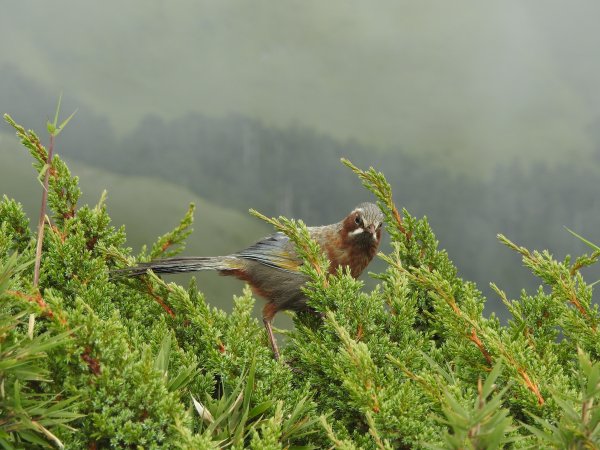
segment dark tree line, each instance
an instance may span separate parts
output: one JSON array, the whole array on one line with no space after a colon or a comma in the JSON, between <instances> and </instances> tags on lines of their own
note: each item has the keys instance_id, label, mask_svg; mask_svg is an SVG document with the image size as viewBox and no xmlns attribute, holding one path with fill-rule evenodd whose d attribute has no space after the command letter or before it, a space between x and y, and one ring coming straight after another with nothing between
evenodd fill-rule
<instances>
[{"instance_id":1,"label":"dark tree line","mask_svg":"<svg viewBox=\"0 0 600 450\"><path fill-rule=\"evenodd\" d=\"M308 225L337 221L356 203L366 200L366 195L352 174L339 163L340 157L347 157L360 166L371 166L384 171L394 190L397 203L416 215L427 215L436 231L442 248L446 248L464 277L476 281L487 294L488 282L493 281L513 295L520 295L513 287L533 286L537 282L520 266L514 253L502 247L496 240L496 233L503 233L516 242L532 248L547 248L561 258L567 253L581 253L582 245L565 230L566 226L599 243L600 216L598 212L600 177L597 161L578 161L557 167L546 165L523 167L518 164L498 168L491 177L463 177L464 169L441 170L426 160L409 155L400 148L380 151L350 141L343 142L300 126L276 128L242 115L217 118L191 113L170 122L153 115L146 117L137 128L122 138L117 138L106 119L82 107L77 116L77 125L61 136L61 153L67 157L125 174L136 174L159 177L183 185L210 201L243 211L251 207L270 215L284 215L303 218ZM52 111L55 99L8 68L3 68L0 89L0 104L20 122L38 126L40 110ZM201 223L203 211L197 213L197 223Z\"/></svg>"}]
</instances>

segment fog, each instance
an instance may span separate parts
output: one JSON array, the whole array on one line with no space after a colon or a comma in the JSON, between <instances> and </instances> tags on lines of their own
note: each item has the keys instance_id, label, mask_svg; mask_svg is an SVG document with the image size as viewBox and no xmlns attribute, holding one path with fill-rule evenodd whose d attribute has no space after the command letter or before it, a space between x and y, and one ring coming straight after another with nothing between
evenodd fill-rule
<instances>
[{"instance_id":1,"label":"fog","mask_svg":"<svg viewBox=\"0 0 600 450\"><path fill-rule=\"evenodd\" d=\"M41 134L62 90L64 111L80 110L60 138L57 150L68 158L123 174L147 175L178 183L214 203L243 213L252 206L271 214L294 215L314 224L333 221L358 202L370 197L338 162L340 155L384 171L392 184L398 204L430 219L442 247L447 249L464 277L476 280L483 291L492 280L516 296L522 287L533 289L538 283L520 267L519 258L498 244L495 237L500 232L524 245L550 249L559 255L584 252L584 247L563 229L565 225L600 243L597 193L600 179L600 57L599 2L590 1L376 1L128 1L80 2L60 0L51 2L4 2L0 16L0 109ZM0 133L12 133L5 125Z\"/></svg>"}]
</instances>

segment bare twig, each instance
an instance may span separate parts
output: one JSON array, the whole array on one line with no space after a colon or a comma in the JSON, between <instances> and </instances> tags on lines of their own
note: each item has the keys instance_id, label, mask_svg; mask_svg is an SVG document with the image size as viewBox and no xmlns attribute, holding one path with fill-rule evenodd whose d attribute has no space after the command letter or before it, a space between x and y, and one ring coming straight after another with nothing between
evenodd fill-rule
<instances>
[{"instance_id":1,"label":"bare twig","mask_svg":"<svg viewBox=\"0 0 600 450\"><path fill-rule=\"evenodd\" d=\"M55 136L51 132L46 164L47 168L45 172L44 179L41 206L40 211L40 215L38 223L38 231L36 251L34 270L34 277L33 284L34 288L38 286L39 282L41 261L42 249L44 233L44 227L46 215L47 200L49 185L49 178L54 146L54 140Z\"/></svg>"}]
</instances>

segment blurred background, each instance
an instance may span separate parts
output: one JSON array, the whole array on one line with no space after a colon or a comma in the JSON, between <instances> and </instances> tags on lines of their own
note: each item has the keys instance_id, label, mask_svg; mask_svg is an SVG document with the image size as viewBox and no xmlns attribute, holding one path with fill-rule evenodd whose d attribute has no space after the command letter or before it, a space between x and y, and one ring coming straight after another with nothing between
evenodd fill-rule
<instances>
[{"instance_id":1,"label":"blurred background","mask_svg":"<svg viewBox=\"0 0 600 450\"><path fill-rule=\"evenodd\" d=\"M439 240L466 279L474 280L488 298L488 309L505 318L506 310L488 285L493 281L513 297L540 284L522 265L518 256L498 243L496 233L502 233L521 245L550 251L558 258L587 251L565 226L600 244L599 188L600 184L600 2L545 0L486 2L473 0L287 1L126 1L80 2L61 0L45 3L26 0L4 3L0 17L0 110L42 135L62 91L64 117L77 108L77 114L57 140L57 151L81 179L85 202L96 204L103 189L108 189L108 210L116 226L125 225L134 253L177 224L191 201L197 204L196 223L185 254L228 254L272 231L246 213L252 207L268 215L285 215L303 219L310 225L337 222L359 202L371 199L354 175L338 161L343 155L361 167L373 166L384 172L394 189L396 203L418 216L427 215ZM0 191L21 201L34 218L41 193L29 158L5 123L0 128ZM203 273L198 283L211 303L229 309L232 293L241 291L242 283ZM600 278L597 268L587 272L590 282Z\"/></svg>"}]
</instances>

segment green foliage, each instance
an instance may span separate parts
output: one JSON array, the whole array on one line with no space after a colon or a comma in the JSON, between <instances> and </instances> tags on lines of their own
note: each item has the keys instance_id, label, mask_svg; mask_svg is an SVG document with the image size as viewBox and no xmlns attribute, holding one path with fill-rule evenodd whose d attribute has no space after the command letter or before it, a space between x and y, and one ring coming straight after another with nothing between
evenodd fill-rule
<instances>
[{"instance_id":1,"label":"green foliage","mask_svg":"<svg viewBox=\"0 0 600 450\"><path fill-rule=\"evenodd\" d=\"M185 240L192 232L191 226L193 222L193 215L195 207L191 203L184 217L176 228L160 237L153 245L150 255L150 259L164 258L176 255L184 249ZM168 250L170 247L179 245L174 249Z\"/></svg>"},{"instance_id":2,"label":"green foliage","mask_svg":"<svg viewBox=\"0 0 600 450\"><path fill-rule=\"evenodd\" d=\"M546 448L562 449L567 448L571 449L578 448L597 448L600 440L600 408L597 402L600 394L600 362L592 362L585 353L579 351L579 369L576 373L579 383L579 392L574 396L557 392L554 397L560 409L560 419L558 425L547 419L532 415L537 427L529 424L522 425L538 438L540 445Z\"/></svg>"},{"instance_id":3,"label":"green foliage","mask_svg":"<svg viewBox=\"0 0 600 450\"><path fill-rule=\"evenodd\" d=\"M58 120L59 116L61 103L62 99L62 93L61 93L58 100L55 115L53 122L47 121L47 130L50 135L54 137L58 135L75 115L77 111L75 111L59 124L58 125Z\"/></svg>"},{"instance_id":4,"label":"green foliage","mask_svg":"<svg viewBox=\"0 0 600 450\"><path fill-rule=\"evenodd\" d=\"M600 253L557 262L548 252L531 252L501 236L501 241L520 254L524 262L545 285L512 301L500 288L493 286L513 317L507 325L483 314L485 299L474 283L463 280L446 252L440 249L426 218L418 219L396 208L387 178L373 169L364 171L344 160L374 195L385 215L393 250L380 256L386 264L384 272L374 275L380 284L370 292L343 270L329 276L326 260L301 221L271 218L252 212L292 238L305 263L302 269L309 279L305 287L310 306L320 314L298 313L279 362L273 360L262 325L251 315L255 302L249 289L235 299L231 314L210 306L194 281L186 288L152 275L131 279L112 279L109 272L135 262L125 244L125 230L112 227L103 196L97 206L77 205L80 193L77 180L58 157L44 170L44 149L36 135L7 118L34 159L37 171L51 173L48 196L51 209L44 239L39 293L31 287L31 266L33 242L27 219L16 202L5 197L0 204L0 290L2 300L0 322L2 397L1 444L10 449L25 441L35 445L63 443L67 448L321 448L334 447L339 449L557 447L598 446L600 351L597 334L599 310L579 269L596 263ZM136 259L140 260L171 255L180 250L191 230L193 210L191 206L179 225ZM23 320L33 311L36 319ZM2 428L16 422L19 428Z\"/></svg>"},{"instance_id":5,"label":"green foliage","mask_svg":"<svg viewBox=\"0 0 600 450\"><path fill-rule=\"evenodd\" d=\"M229 393L223 392L221 398L215 399L207 396L205 405L193 398L194 407L200 419L200 431L217 442L221 448L227 447L240 448L251 436L251 448L282 448L315 432L316 418L311 419L307 417L310 407L306 398L300 399L284 421L283 414L283 403L280 401L275 404L272 400L267 400L260 403L251 408L253 392L255 388L256 365L253 359L249 370L241 375L245 385L241 382ZM273 415L268 418L263 415L267 412L274 409Z\"/></svg>"},{"instance_id":6,"label":"green foliage","mask_svg":"<svg viewBox=\"0 0 600 450\"><path fill-rule=\"evenodd\" d=\"M479 378L477 388L477 397L473 405L464 405L464 399L456 397L451 391L444 392L444 398L442 410L445 418L438 420L450 429L443 434L443 446L426 445L429 449L476 449L480 448L491 449L505 448L510 442L516 440L509 435L514 429L508 410L502 407L503 397L508 388L508 386L491 398L490 397L495 388L495 382L500 374L502 368L501 363L497 363L489 374L484 384Z\"/></svg>"},{"instance_id":7,"label":"green foliage","mask_svg":"<svg viewBox=\"0 0 600 450\"><path fill-rule=\"evenodd\" d=\"M13 251L24 253L31 242L32 236L29 227L29 220L23 212L19 204L15 201L3 195L3 199L0 203L0 217L2 217L2 222L0 222L0 254L6 255Z\"/></svg>"},{"instance_id":8,"label":"green foliage","mask_svg":"<svg viewBox=\"0 0 600 450\"><path fill-rule=\"evenodd\" d=\"M50 442L63 448L63 443L55 434L58 428L68 428L68 423L81 416L75 413L73 403L77 401L76 395L65 399L50 391L41 391L35 386L49 381L49 372L45 364L48 352L55 348L64 346L68 342L70 333L52 334L37 332L35 309L29 303L20 301L22 293L14 290L14 280L31 262L21 262L15 252L0 264L0 446L6 449L21 448L25 445L37 445L41 447L51 447Z\"/></svg>"},{"instance_id":9,"label":"green foliage","mask_svg":"<svg viewBox=\"0 0 600 450\"><path fill-rule=\"evenodd\" d=\"M38 136L31 130L26 131L21 125L16 124L12 118L6 113L4 118L15 130L23 146L27 148L34 159L34 168L38 171L40 181L48 170L50 174L49 180L48 203L50 207L54 212L54 219L59 227L66 221L74 216L77 202L81 194L76 177L71 178L70 172L65 163L59 157L53 156L50 168L47 164L48 156L48 152L41 142Z\"/></svg>"}]
</instances>

